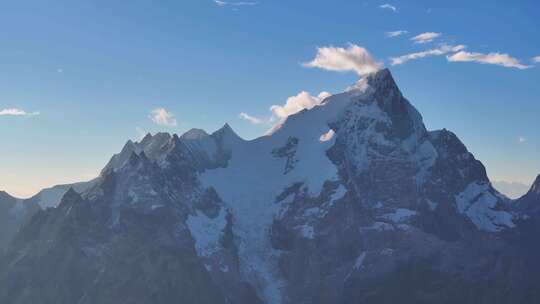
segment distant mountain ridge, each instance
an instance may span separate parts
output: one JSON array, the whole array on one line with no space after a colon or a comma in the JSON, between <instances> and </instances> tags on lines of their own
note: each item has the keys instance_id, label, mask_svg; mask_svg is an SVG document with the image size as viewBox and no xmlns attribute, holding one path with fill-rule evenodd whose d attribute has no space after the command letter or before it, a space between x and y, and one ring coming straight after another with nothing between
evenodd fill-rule
<instances>
[{"instance_id":1,"label":"distant mountain ridge","mask_svg":"<svg viewBox=\"0 0 540 304\"><path fill-rule=\"evenodd\" d=\"M495 181L492 181L493 186L499 191L507 196L512 199L517 199L524 195L530 189L530 185L525 184L520 182Z\"/></svg>"},{"instance_id":2,"label":"distant mountain ridge","mask_svg":"<svg viewBox=\"0 0 540 304\"><path fill-rule=\"evenodd\" d=\"M241 139L228 124L211 134L195 128L180 136L161 133L146 136L139 142L128 141L120 153L114 155L98 177L80 191L70 187L56 207L38 211L17 233L0 262L0 302L17 304L36 303L328 303L532 303L540 301L540 248L530 241L539 227L540 177L524 198L512 202L493 188L482 165L453 133L447 130L427 131L419 113L401 93L389 70L384 69L365 77L345 92L328 97L319 106L291 115L268 135L249 141Z\"/></svg>"}]
</instances>

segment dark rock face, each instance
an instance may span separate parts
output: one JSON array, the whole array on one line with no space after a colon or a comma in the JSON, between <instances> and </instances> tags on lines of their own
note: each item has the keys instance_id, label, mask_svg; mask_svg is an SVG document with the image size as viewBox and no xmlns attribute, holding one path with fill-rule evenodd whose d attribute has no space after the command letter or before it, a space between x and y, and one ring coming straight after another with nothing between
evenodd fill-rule
<instances>
[{"instance_id":1,"label":"dark rock face","mask_svg":"<svg viewBox=\"0 0 540 304\"><path fill-rule=\"evenodd\" d=\"M526 215L536 217L536 216L540 217L540 175L538 175L530 190L522 197L517 200L515 204L515 208Z\"/></svg>"},{"instance_id":2,"label":"dark rock face","mask_svg":"<svg viewBox=\"0 0 540 304\"><path fill-rule=\"evenodd\" d=\"M82 196L71 189L64 196L58 208L40 211L18 235L8 253L0 271L0 299L7 303L211 303L228 303L232 298L238 303L257 303L257 299L252 289L246 283L230 280L218 286L196 254L192 237L184 222L188 214L198 208L210 213L217 208L215 195L203 193L193 179L194 170L189 171L179 155L169 170L163 170L143 154L132 153L125 166L118 170L106 172L100 183ZM173 174L178 170L182 175Z\"/></svg>"},{"instance_id":3,"label":"dark rock face","mask_svg":"<svg viewBox=\"0 0 540 304\"><path fill-rule=\"evenodd\" d=\"M0 191L0 255L1 255L22 225L28 221L39 209L38 205L29 200L16 199L5 192Z\"/></svg>"},{"instance_id":4,"label":"dark rock face","mask_svg":"<svg viewBox=\"0 0 540 304\"><path fill-rule=\"evenodd\" d=\"M504 210L504 202L490 185L483 166L467 150L454 134L445 130L432 132L426 132L417 113L401 95L386 72L375 78L373 87L377 87L382 78L386 92L359 99L348 106L338 121L331 124L337 135L336 143L327 153L339 169L342 186L346 188L346 194L336 200L330 199L338 186L327 184L319 197L304 197L301 187L297 188L292 206L273 226L273 239L285 253L281 255L280 266L290 284L287 290L292 303L510 303L524 301L536 283L527 277L524 263L519 258L520 253L510 249L501 236L483 232L478 230L494 232L513 227L513 223L505 220L511 214ZM318 232L308 238L296 228L307 222ZM493 209L485 210L474 206L489 200ZM463 202L464 193L471 192L468 202Z\"/></svg>"},{"instance_id":5,"label":"dark rock face","mask_svg":"<svg viewBox=\"0 0 540 304\"><path fill-rule=\"evenodd\" d=\"M93 185L81 193L69 189L58 207L40 211L20 229L0 263L0 302L17 304L36 303L307 303L534 303L540 301L540 248L535 240L540 224L533 215L538 205L538 185L513 206L491 186L484 168L452 132L445 130L427 132L420 115L402 95L387 69L362 79L352 90L328 98L318 107L292 115L271 135L247 142L238 137L228 125L212 134L194 128L181 137L167 134L148 135L139 143L128 142L121 152L114 156Z\"/></svg>"}]
</instances>

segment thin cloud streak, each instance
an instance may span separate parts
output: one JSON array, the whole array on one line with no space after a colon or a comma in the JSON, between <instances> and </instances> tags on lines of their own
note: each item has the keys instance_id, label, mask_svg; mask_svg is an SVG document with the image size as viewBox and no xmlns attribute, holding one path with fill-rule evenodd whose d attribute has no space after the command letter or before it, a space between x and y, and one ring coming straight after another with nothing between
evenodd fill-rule
<instances>
[{"instance_id":1,"label":"thin cloud streak","mask_svg":"<svg viewBox=\"0 0 540 304\"><path fill-rule=\"evenodd\" d=\"M439 37L443 34L442 33L430 32L424 32L426 33L422 33L416 36L411 38L410 40L420 44L426 43L430 42Z\"/></svg>"},{"instance_id":2,"label":"thin cloud streak","mask_svg":"<svg viewBox=\"0 0 540 304\"><path fill-rule=\"evenodd\" d=\"M390 38L392 38L407 34L409 32L405 30L398 30L396 31L392 31L386 32L386 36Z\"/></svg>"},{"instance_id":3,"label":"thin cloud streak","mask_svg":"<svg viewBox=\"0 0 540 304\"><path fill-rule=\"evenodd\" d=\"M497 65L509 68L516 68L522 70L527 69L533 66L523 64L517 59L507 54L503 53L494 52L486 54L482 53L461 51L457 53L450 56L447 56L447 60L451 62L474 62L482 64L488 64Z\"/></svg>"},{"instance_id":4,"label":"thin cloud streak","mask_svg":"<svg viewBox=\"0 0 540 304\"><path fill-rule=\"evenodd\" d=\"M403 64L409 61L415 60L427 57L434 56L439 56L447 54L453 52L457 52L462 50L466 48L466 45L461 45L453 46L444 44L440 46L441 47L420 52L411 53L396 57L390 57L392 67L393 66Z\"/></svg>"},{"instance_id":5,"label":"thin cloud streak","mask_svg":"<svg viewBox=\"0 0 540 304\"><path fill-rule=\"evenodd\" d=\"M244 112L242 112L239 115L238 114L239 118L247 121L251 123L252 124L262 124L269 123L271 119L265 119L256 117L248 114Z\"/></svg>"},{"instance_id":6,"label":"thin cloud streak","mask_svg":"<svg viewBox=\"0 0 540 304\"><path fill-rule=\"evenodd\" d=\"M241 6L253 6L258 4L258 2L245 1L237 2L233 2L217 0L214 0L214 3L219 6Z\"/></svg>"},{"instance_id":7,"label":"thin cloud streak","mask_svg":"<svg viewBox=\"0 0 540 304\"><path fill-rule=\"evenodd\" d=\"M393 5L387 3L379 6L381 9L389 10L395 12L397 12L397 7Z\"/></svg>"},{"instance_id":8,"label":"thin cloud streak","mask_svg":"<svg viewBox=\"0 0 540 304\"><path fill-rule=\"evenodd\" d=\"M35 116L40 115L40 112L27 112L21 109L17 108L5 108L7 109L0 110L0 116L27 116L27 117L31 116Z\"/></svg>"}]
</instances>

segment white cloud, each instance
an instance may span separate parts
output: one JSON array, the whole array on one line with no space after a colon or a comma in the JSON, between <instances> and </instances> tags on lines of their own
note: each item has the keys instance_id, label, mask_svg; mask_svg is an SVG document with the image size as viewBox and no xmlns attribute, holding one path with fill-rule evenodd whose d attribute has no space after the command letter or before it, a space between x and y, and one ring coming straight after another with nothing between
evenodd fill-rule
<instances>
[{"instance_id":1,"label":"white cloud","mask_svg":"<svg viewBox=\"0 0 540 304\"><path fill-rule=\"evenodd\" d=\"M8 108L0 110L0 116L35 116L41 114L38 112L27 112L21 109L15 108Z\"/></svg>"},{"instance_id":2,"label":"white cloud","mask_svg":"<svg viewBox=\"0 0 540 304\"><path fill-rule=\"evenodd\" d=\"M388 3L386 4L385 4L378 6L382 9L390 10L394 12L397 12L397 7L389 4Z\"/></svg>"},{"instance_id":3,"label":"white cloud","mask_svg":"<svg viewBox=\"0 0 540 304\"><path fill-rule=\"evenodd\" d=\"M227 5L234 6L253 6L258 4L257 2L249 1L230 2L228 1L214 0L214 3L219 6L229 6Z\"/></svg>"},{"instance_id":4,"label":"white cloud","mask_svg":"<svg viewBox=\"0 0 540 304\"><path fill-rule=\"evenodd\" d=\"M525 137L521 136L519 136L517 140L519 144L525 143L527 141Z\"/></svg>"},{"instance_id":5,"label":"white cloud","mask_svg":"<svg viewBox=\"0 0 540 304\"><path fill-rule=\"evenodd\" d=\"M405 63L409 61L418 59L431 56L438 56L446 54L453 52L457 52L462 50L466 48L466 46L462 45L453 46L444 44L440 46L441 47L420 52L417 52L395 57L390 58L391 62L391 65L399 65Z\"/></svg>"},{"instance_id":6,"label":"white cloud","mask_svg":"<svg viewBox=\"0 0 540 304\"><path fill-rule=\"evenodd\" d=\"M288 98L284 105L273 105L270 107L271 115L266 118L255 117L244 112L239 113L239 118L246 120L251 123L257 125L273 125L265 134L270 134L279 129L286 119L288 117L305 109L311 109L316 106L321 104L325 98L331 96L331 94L324 91L315 96L305 91L302 91L294 96Z\"/></svg>"},{"instance_id":7,"label":"white cloud","mask_svg":"<svg viewBox=\"0 0 540 304\"><path fill-rule=\"evenodd\" d=\"M238 117L251 123L254 124L261 124L268 123L270 119L267 119L255 117L248 114L244 112L241 112Z\"/></svg>"},{"instance_id":8,"label":"white cloud","mask_svg":"<svg viewBox=\"0 0 540 304\"><path fill-rule=\"evenodd\" d=\"M320 68L326 70L344 72L349 71L353 71L360 75L362 75L374 72L383 67L382 63L376 61L365 48L351 43L348 48L335 47L331 46L318 48L316 57L310 62L302 64L306 67L311 67Z\"/></svg>"},{"instance_id":9,"label":"white cloud","mask_svg":"<svg viewBox=\"0 0 540 304\"><path fill-rule=\"evenodd\" d=\"M149 116L150 119L155 123L159 125L171 126L175 126L177 125L177 121L172 112L170 112L163 108L157 108L153 110L152 110Z\"/></svg>"},{"instance_id":10,"label":"white cloud","mask_svg":"<svg viewBox=\"0 0 540 304\"><path fill-rule=\"evenodd\" d=\"M533 58L533 61L536 63L540 63L540 56L537 56Z\"/></svg>"},{"instance_id":11,"label":"white cloud","mask_svg":"<svg viewBox=\"0 0 540 304\"><path fill-rule=\"evenodd\" d=\"M440 33L432 32L427 32L423 33L411 38L411 40L415 42L416 43L426 43L430 42L439 37L443 34Z\"/></svg>"},{"instance_id":12,"label":"white cloud","mask_svg":"<svg viewBox=\"0 0 540 304\"><path fill-rule=\"evenodd\" d=\"M272 134L281 127L286 120L288 116L295 114L305 109L311 109L316 106L321 104L327 96L328 97L332 95L327 92L323 91L316 96L313 96L309 93L305 91L301 91L300 93L294 96L289 97L284 105L272 105L270 108L272 115L268 122L278 121L265 133L268 134Z\"/></svg>"},{"instance_id":13,"label":"white cloud","mask_svg":"<svg viewBox=\"0 0 540 304\"><path fill-rule=\"evenodd\" d=\"M386 36L391 38L400 36L408 33L408 31L404 30L398 30L396 31L392 31L386 32Z\"/></svg>"},{"instance_id":14,"label":"white cloud","mask_svg":"<svg viewBox=\"0 0 540 304\"><path fill-rule=\"evenodd\" d=\"M284 105L274 105L269 108L277 118L283 119L289 116L299 112L304 109L310 109L320 104L323 100L331 95L330 93L326 92L322 92L317 96L311 96L307 91L303 91L298 94L294 96L289 97Z\"/></svg>"},{"instance_id":15,"label":"white cloud","mask_svg":"<svg viewBox=\"0 0 540 304\"><path fill-rule=\"evenodd\" d=\"M447 60L451 62L475 62L483 64L488 64L499 65L504 67L522 69L526 69L532 66L522 64L519 60L507 54L495 52L486 54L482 53L460 51L450 56L447 56Z\"/></svg>"}]
</instances>

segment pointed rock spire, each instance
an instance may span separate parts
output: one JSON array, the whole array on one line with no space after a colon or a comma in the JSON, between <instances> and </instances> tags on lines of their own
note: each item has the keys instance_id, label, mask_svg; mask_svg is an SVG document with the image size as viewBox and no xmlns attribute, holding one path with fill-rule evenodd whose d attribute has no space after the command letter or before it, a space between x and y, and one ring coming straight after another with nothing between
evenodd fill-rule
<instances>
[{"instance_id":1,"label":"pointed rock spire","mask_svg":"<svg viewBox=\"0 0 540 304\"><path fill-rule=\"evenodd\" d=\"M228 123L225 123L223 127L213 133L212 134L213 137L228 141L235 140L242 140L242 138L238 135L235 132Z\"/></svg>"},{"instance_id":2,"label":"pointed rock spire","mask_svg":"<svg viewBox=\"0 0 540 304\"><path fill-rule=\"evenodd\" d=\"M206 131L202 129L193 128L188 131L184 133L181 137L181 138L190 140L191 139L200 139L209 136L209 135Z\"/></svg>"},{"instance_id":3,"label":"pointed rock spire","mask_svg":"<svg viewBox=\"0 0 540 304\"><path fill-rule=\"evenodd\" d=\"M62 199L62 202L72 202L81 199L81 197L79 193L75 191L73 187L70 187L64 195Z\"/></svg>"},{"instance_id":4,"label":"pointed rock spire","mask_svg":"<svg viewBox=\"0 0 540 304\"><path fill-rule=\"evenodd\" d=\"M151 142L152 137L153 137L151 133L147 133L141 141L140 143L143 145L149 142L150 140Z\"/></svg>"}]
</instances>

